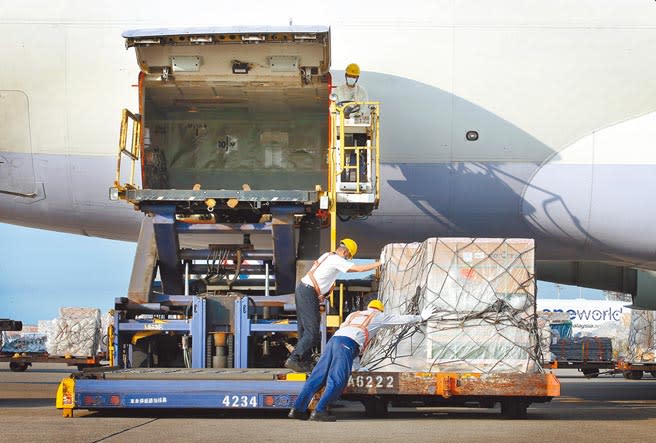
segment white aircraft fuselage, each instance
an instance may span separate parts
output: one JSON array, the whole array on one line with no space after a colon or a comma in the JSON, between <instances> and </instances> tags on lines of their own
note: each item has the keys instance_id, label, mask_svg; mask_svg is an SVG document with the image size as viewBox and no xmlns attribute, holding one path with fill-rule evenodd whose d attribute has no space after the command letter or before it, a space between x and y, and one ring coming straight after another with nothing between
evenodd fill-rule
<instances>
[{"instance_id":1,"label":"white aircraft fuselage","mask_svg":"<svg viewBox=\"0 0 656 443\"><path fill-rule=\"evenodd\" d=\"M323 24L331 26L333 82L341 82L345 65L355 61L364 70L360 79L372 100L381 101L381 205L369 219L342 223L338 232L358 239L363 256L375 256L385 243L417 241L434 236L535 237L538 261L575 263L596 262L622 267L656 270L656 211L651 204L656 183L656 50L656 4L638 1L541 1L511 0L494 2L444 0L394 4L350 2L311 5L294 2L264 3L244 9L229 2L194 2L180 12L178 3L113 1L107 5L72 1L65 7L41 0L27 4L3 1L0 29L4 66L0 74L0 222L112 239L136 240L142 214L124 202L109 201L108 192L115 174L120 109L138 110L138 67L133 50L124 49L121 32L127 29L198 25L275 24ZM473 130L479 135L474 142L465 135Z\"/></svg>"}]
</instances>

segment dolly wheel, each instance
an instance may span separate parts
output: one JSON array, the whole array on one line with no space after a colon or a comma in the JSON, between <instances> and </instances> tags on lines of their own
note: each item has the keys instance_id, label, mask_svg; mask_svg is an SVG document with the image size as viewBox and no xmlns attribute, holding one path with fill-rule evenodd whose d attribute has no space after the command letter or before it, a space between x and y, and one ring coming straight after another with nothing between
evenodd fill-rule
<instances>
[{"instance_id":1,"label":"dolly wheel","mask_svg":"<svg viewBox=\"0 0 656 443\"><path fill-rule=\"evenodd\" d=\"M10 362L10 370L14 372L22 372L26 371L29 365L28 363L16 362Z\"/></svg>"},{"instance_id":2,"label":"dolly wheel","mask_svg":"<svg viewBox=\"0 0 656 443\"><path fill-rule=\"evenodd\" d=\"M524 399L520 398L513 398L509 399L505 399L501 401L501 413L504 418L511 419L523 419L527 418L527 409L530 403Z\"/></svg>"},{"instance_id":3,"label":"dolly wheel","mask_svg":"<svg viewBox=\"0 0 656 443\"><path fill-rule=\"evenodd\" d=\"M380 418L388 416L388 400L383 399L374 397L370 399L362 400L362 402L365 408L365 416L372 418Z\"/></svg>"},{"instance_id":4,"label":"dolly wheel","mask_svg":"<svg viewBox=\"0 0 656 443\"><path fill-rule=\"evenodd\" d=\"M595 378L599 376L599 369L595 368L591 368L593 369L582 369L582 374L583 372L584 377L589 378Z\"/></svg>"},{"instance_id":5,"label":"dolly wheel","mask_svg":"<svg viewBox=\"0 0 656 443\"><path fill-rule=\"evenodd\" d=\"M623 375L625 379L634 380L639 380L641 379L643 375L643 371L639 370L631 370L627 371L624 371Z\"/></svg>"}]
</instances>

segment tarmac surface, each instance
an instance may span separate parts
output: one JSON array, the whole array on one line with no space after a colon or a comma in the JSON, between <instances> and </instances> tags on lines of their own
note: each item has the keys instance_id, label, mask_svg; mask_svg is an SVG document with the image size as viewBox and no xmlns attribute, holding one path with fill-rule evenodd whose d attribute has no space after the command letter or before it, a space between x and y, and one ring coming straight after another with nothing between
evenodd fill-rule
<instances>
[{"instance_id":1,"label":"tarmac surface","mask_svg":"<svg viewBox=\"0 0 656 443\"><path fill-rule=\"evenodd\" d=\"M585 379L575 370L556 370L561 383L561 397L548 404L537 404L529 407L527 420L506 420L501 418L498 405L495 409L462 408L444 408L390 409L389 417L382 419L366 419L360 403L340 402L333 410L338 419L336 423L305 422L287 419L286 412L254 411L153 411L110 413L75 411L75 418L63 418L61 412L53 407L58 382L71 372L71 368L56 364L36 364L23 373L10 372L7 363L0 363L0 441L7 442L186 442L359 442L474 442L478 443L547 442L596 442L656 442L656 379L648 374L640 381L626 380L620 375L603 375L595 379Z\"/></svg>"}]
</instances>

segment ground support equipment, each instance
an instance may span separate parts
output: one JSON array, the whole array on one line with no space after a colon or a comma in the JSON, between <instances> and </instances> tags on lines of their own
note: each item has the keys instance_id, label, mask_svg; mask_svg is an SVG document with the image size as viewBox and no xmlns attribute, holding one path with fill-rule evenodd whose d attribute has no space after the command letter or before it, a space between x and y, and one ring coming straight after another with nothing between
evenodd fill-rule
<instances>
[{"instance_id":1,"label":"ground support equipment","mask_svg":"<svg viewBox=\"0 0 656 443\"><path fill-rule=\"evenodd\" d=\"M432 372L428 373L402 372L353 372L343 398L354 400L359 400L364 404L366 414L373 417L386 415L389 403L395 406L475 406L492 409L499 402L502 415L507 418L526 418L527 408L533 403L545 403L560 395L560 383L552 373L539 373L531 374L511 373L490 375L471 373Z\"/></svg>"}]
</instances>

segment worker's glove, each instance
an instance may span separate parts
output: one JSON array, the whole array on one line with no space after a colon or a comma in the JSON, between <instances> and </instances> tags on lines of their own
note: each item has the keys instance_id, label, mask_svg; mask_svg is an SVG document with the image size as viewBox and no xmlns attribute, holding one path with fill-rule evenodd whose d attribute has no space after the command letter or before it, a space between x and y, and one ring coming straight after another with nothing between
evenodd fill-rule
<instances>
[{"instance_id":1,"label":"worker's glove","mask_svg":"<svg viewBox=\"0 0 656 443\"><path fill-rule=\"evenodd\" d=\"M435 313L437 308L433 307L427 307L422 310L420 316L422 320L422 321L426 321L432 317Z\"/></svg>"},{"instance_id":2,"label":"worker's glove","mask_svg":"<svg viewBox=\"0 0 656 443\"><path fill-rule=\"evenodd\" d=\"M384 248L381 252L380 258L379 261L383 264L387 263L386 262L386 257L385 250Z\"/></svg>"}]
</instances>

